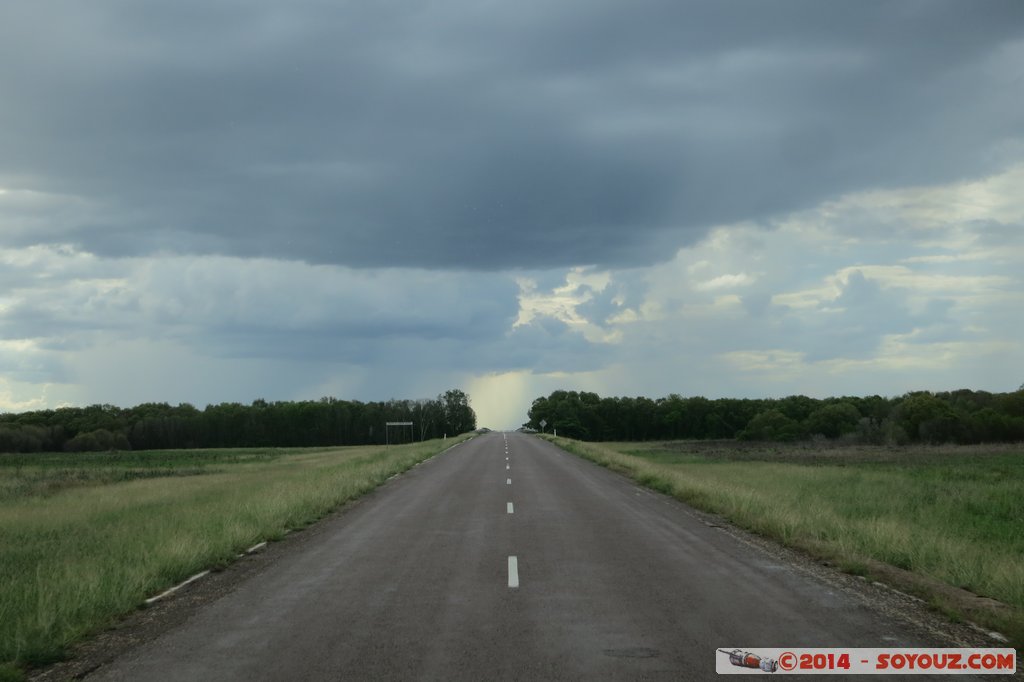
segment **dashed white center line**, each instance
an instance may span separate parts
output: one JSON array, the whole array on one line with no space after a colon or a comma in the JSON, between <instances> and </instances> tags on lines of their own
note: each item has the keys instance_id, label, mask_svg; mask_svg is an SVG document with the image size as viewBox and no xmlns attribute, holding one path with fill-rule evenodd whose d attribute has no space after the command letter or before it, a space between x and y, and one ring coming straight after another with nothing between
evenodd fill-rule
<instances>
[{"instance_id":1,"label":"dashed white center line","mask_svg":"<svg viewBox=\"0 0 1024 682\"><path fill-rule=\"evenodd\" d=\"M516 556L508 556L508 587L514 589L519 588L518 562ZM506 506L507 514L511 515L515 512L513 502L509 501ZM507 436L506 437L505 449L506 457L506 462L509 462ZM511 485L512 481L511 478L506 478L506 485ZM510 464L506 463L506 470L510 471Z\"/></svg>"}]
</instances>

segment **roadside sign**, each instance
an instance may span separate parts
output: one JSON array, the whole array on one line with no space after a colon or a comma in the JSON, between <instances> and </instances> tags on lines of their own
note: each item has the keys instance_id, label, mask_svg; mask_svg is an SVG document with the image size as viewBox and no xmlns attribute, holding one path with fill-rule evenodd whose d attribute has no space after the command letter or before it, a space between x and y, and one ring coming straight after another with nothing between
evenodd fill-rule
<instances>
[{"instance_id":1,"label":"roadside sign","mask_svg":"<svg viewBox=\"0 0 1024 682\"><path fill-rule=\"evenodd\" d=\"M385 422L386 445L389 446L390 442L389 431L390 427L410 427L410 442L412 442L414 435L412 427L413 427L413 421L394 421L394 422Z\"/></svg>"}]
</instances>

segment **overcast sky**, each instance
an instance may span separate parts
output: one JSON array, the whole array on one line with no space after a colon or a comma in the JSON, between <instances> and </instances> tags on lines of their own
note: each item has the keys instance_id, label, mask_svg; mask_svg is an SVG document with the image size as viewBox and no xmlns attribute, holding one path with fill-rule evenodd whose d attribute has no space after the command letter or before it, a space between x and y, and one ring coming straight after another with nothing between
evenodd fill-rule
<instances>
[{"instance_id":1,"label":"overcast sky","mask_svg":"<svg viewBox=\"0 0 1024 682\"><path fill-rule=\"evenodd\" d=\"M292 1L13 0L0 5L0 410L18 411L70 405L313 399L326 395L362 400L431 397L453 386L469 391L482 425L505 429L524 422L531 399L557 388L594 390L604 395L817 396L956 389L1015 390L1024 380L1024 9L1021 0L896 2L438 0L430 3Z\"/></svg>"}]
</instances>

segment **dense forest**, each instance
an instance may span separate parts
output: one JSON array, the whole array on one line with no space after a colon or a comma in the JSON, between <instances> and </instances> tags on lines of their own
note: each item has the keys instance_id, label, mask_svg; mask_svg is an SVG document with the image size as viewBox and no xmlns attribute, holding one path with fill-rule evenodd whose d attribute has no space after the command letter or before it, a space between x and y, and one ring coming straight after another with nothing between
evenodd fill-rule
<instances>
[{"instance_id":1,"label":"dense forest","mask_svg":"<svg viewBox=\"0 0 1024 682\"><path fill-rule=\"evenodd\" d=\"M146 403L132 408L98 405L0 415L0 452L76 451L166 449L184 448L320 446L378 444L437 438L476 429L476 416L464 391L452 389L434 399L361 403L326 397L316 401L282 402L255 401L250 405L227 403L211 405L201 410L189 404ZM413 421L413 427L393 427L387 432L385 422L404 422Z\"/></svg>"},{"instance_id":2,"label":"dense forest","mask_svg":"<svg viewBox=\"0 0 1024 682\"><path fill-rule=\"evenodd\" d=\"M850 442L878 444L1016 442L1024 440L1024 387L1013 393L992 393L965 389L942 393L914 392L892 398L876 396L816 399L800 395L776 399L713 399L675 395L657 399L621 397L602 398L594 393L559 390L533 401L525 427L585 440L628 441L686 439L732 439L786 441L814 438L843 439Z\"/></svg>"}]
</instances>

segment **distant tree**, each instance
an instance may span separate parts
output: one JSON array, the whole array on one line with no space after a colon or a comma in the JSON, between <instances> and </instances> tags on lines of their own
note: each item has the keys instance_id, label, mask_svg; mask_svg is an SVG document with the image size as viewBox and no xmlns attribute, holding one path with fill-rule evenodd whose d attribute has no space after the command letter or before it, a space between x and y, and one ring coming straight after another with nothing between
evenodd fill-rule
<instances>
[{"instance_id":1,"label":"distant tree","mask_svg":"<svg viewBox=\"0 0 1024 682\"><path fill-rule=\"evenodd\" d=\"M809 415L819 407L820 401L814 399L803 395L794 395L781 399L776 402L775 408L792 420L797 422L801 422L808 418Z\"/></svg>"},{"instance_id":2,"label":"distant tree","mask_svg":"<svg viewBox=\"0 0 1024 682\"><path fill-rule=\"evenodd\" d=\"M444 410L440 400L419 400L412 409L412 420L418 430L420 441L442 436L440 429L443 427L444 415Z\"/></svg>"},{"instance_id":3,"label":"distant tree","mask_svg":"<svg viewBox=\"0 0 1024 682\"><path fill-rule=\"evenodd\" d=\"M1015 392L1000 395L993 401L995 409L1010 416L1017 417L1024 417L1024 387Z\"/></svg>"},{"instance_id":4,"label":"distant tree","mask_svg":"<svg viewBox=\"0 0 1024 682\"><path fill-rule=\"evenodd\" d=\"M820 434L833 439L850 432L856 431L861 418L861 414L856 407L847 402L840 402L819 408L810 414L804 422L806 432L810 434Z\"/></svg>"},{"instance_id":5,"label":"distant tree","mask_svg":"<svg viewBox=\"0 0 1024 682\"><path fill-rule=\"evenodd\" d=\"M476 416L470 405L469 396L464 392L458 389L451 389L438 397L443 409L445 432L449 435L456 435L476 429Z\"/></svg>"},{"instance_id":6,"label":"distant tree","mask_svg":"<svg viewBox=\"0 0 1024 682\"><path fill-rule=\"evenodd\" d=\"M739 438L743 440L776 441L790 441L797 440L802 434L799 423L776 409L771 409L760 413L750 420L745 429L740 433Z\"/></svg>"},{"instance_id":7,"label":"distant tree","mask_svg":"<svg viewBox=\"0 0 1024 682\"><path fill-rule=\"evenodd\" d=\"M557 403L554 411L553 420L550 425L551 429L556 430L563 436L578 439L589 439L590 433L582 423L579 400L567 398Z\"/></svg>"},{"instance_id":8,"label":"distant tree","mask_svg":"<svg viewBox=\"0 0 1024 682\"><path fill-rule=\"evenodd\" d=\"M541 422L550 423L549 417L551 416L549 404L549 398L541 396L533 400L527 414L528 420L523 426L539 431L542 431Z\"/></svg>"},{"instance_id":9,"label":"distant tree","mask_svg":"<svg viewBox=\"0 0 1024 682\"><path fill-rule=\"evenodd\" d=\"M26 453L52 450L60 447L62 440L59 436L61 430L49 427L27 424L29 425L0 425L0 452L17 452Z\"/></svg>"},{"instance_id":10,"label":"distant tree","mask_svg":"<svg viewBox=\"0 0 1024 682\"><path fill-rule=\"evenodd\" d=\"M64 449L70 452L129 450L131 449L130 443L123 432L112 432L105 429L98 429L93 431L79 434L65 443Z\"/></svg>"},{"instance_id":11,"label":"distant tree","mask_svg":"<svg viewBox=\"0 0 1024 682\"><path fill-rule=\"evenodd\" d=\"M961 420L947 402L928 392L917 392L907 396L894 410L894 419L904 430L911 439L935 443L952 441L957 439Z\"/></svg>"},{"instance_id":12,"label":"distant tree","mask_svg":"<svg viewBox=\"0 0 1024 682\"><path fill-rule=\"evenodd\" d=\"M964 440L971 442L996 442L1019 441L1024 439L1024 419L1019 418L1000 413L989 407L987 407L967 417L966 431L968 435Z\"/></svg>"}]
</instances>

